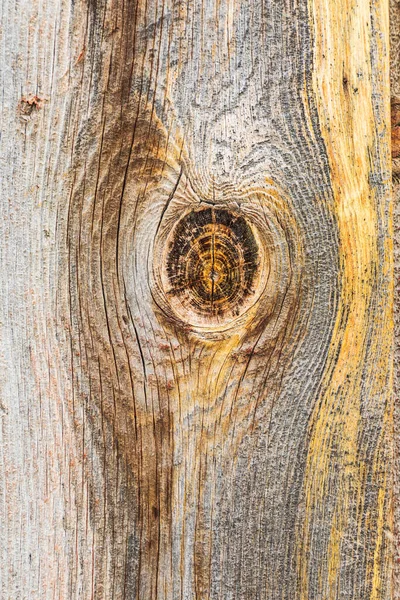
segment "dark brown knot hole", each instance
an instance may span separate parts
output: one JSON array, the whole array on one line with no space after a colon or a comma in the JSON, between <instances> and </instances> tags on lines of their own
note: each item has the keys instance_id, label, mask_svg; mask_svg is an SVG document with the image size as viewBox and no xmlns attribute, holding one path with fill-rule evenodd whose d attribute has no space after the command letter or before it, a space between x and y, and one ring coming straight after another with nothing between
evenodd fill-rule
<instances>
[{"instance_id":1,"label":"dark brown knot hole","mask_svg":"<svg viewBox=\"0 0 400 600\"><path fill-rule=\"evenodd\" d=\"M193 210L182 218L175 227L169 239L166 257L166 270L168 282L167 296L178 300L184 309L215 321L221 322L241 314L248 300L255 292L259 267L259 247L251 226L244 216L223 208L208 208L199 210Z\"/></svg>"}]
</instances>

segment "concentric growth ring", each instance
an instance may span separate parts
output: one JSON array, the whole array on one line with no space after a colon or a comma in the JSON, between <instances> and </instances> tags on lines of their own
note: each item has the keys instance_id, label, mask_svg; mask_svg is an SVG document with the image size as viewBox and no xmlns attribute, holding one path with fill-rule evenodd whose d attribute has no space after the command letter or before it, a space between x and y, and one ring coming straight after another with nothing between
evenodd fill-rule
<instances>
[{"instance_id":1,"label":"concentric growth ring","mask_svg":"<svg viewBox=\"0 0 400 600\"><path fill-rule=\"evenodd\" d=\"M245 217L224 208L207 208L199 210L193 210L181 218L168 238L164 265L163 286L170 303L179 316L193 325L223 325L242 315L257 298L261 266L264 261L264 256L255 232Z\"/></svg>"}]
</instances>

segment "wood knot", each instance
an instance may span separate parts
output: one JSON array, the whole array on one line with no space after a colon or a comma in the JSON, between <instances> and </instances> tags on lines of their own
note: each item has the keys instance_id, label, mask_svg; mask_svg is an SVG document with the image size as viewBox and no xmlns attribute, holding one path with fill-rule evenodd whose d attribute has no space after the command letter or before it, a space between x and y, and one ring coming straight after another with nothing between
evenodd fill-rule
<instances>
[{"instance_id":1,"label":"wood knot","mask_svg":"<svg viewBox=\"0 0 400 600\"><path fill-rule=\"evenodd\" d=\"M261 274L266 259L253 225L243 216L225 208L207 208L198 210L192 210L181 218L171 232L167 241L163 279L163 286L167 297L174 311L184 320L193 325L220 325L228 323L241 315L257 300Z\"/></svg>"}]
</instances>

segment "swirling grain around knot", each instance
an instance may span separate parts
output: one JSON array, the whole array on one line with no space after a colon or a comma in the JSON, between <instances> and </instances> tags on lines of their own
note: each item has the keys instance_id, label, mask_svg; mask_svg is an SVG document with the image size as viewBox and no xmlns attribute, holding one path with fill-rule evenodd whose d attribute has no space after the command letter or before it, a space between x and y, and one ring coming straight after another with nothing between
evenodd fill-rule
<instances>
[{"instance_id":1,"label":"swirling grain around knot","mask_svg":"<svg viewBox=\"0 0 400 600\"><path fill-rule=\"evenodd\" d=\"M162 226L154 245L153 262L153 286L154 296L164 315L195 331L212 334L247 328L251 325L253 332L272 327L276 335L289 316L289 305L298 302L298 287L303 263L301 233L290 209L290 203L276 189L248 191L245 199L240 202L228 200L211 206L201 202L194 204L178 197L176 205L168 208L169 214Z\"/></svg>"}]
</instances>

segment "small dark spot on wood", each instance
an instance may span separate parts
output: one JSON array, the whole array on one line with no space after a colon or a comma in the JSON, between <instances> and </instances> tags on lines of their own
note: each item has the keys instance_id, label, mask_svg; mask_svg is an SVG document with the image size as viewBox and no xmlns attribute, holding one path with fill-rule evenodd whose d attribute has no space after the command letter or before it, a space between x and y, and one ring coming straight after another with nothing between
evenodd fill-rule
<instances>
[{"instance_id":1,"label":"small dark spot on wood","mask_svg":"<svg viewBox=\"0 0 400 600\"><path fill-rule=\"evenodd\" d=\"M38 111L42 108L44 101L45 103L45 98L41 97L37 95L31 95L27 96L23 96L20 101L19 106L19 110L22 117L27 117L31 116L34 111Z\"/></svg>"},{"instance_id":2,"label":"small dark spot on wood","mask_svg":"<svg viewBox=\"0 0 400 600\"><path fill-rule=\"evenodd\" d=\"M111 31L107 32L105 37L108 38L112 37L113 36L120 31L120 29L117 25L117 27L114 27Z\"/></svg>"},{"instance_id":3,"label":"small dark spot on wood","mask_svg":"<svg viewBox=\"0 0 400 600\"><path fill-rule=\"evenodd\" d=\"M86 47L84 46L81 51L75 63L75 66L79 64L83 59L86 51Z\"/></svg>"}]
</instances>

